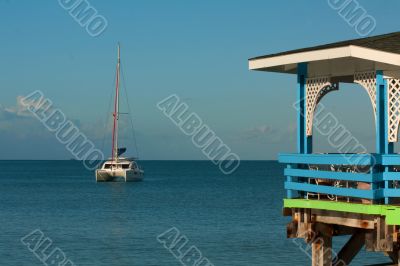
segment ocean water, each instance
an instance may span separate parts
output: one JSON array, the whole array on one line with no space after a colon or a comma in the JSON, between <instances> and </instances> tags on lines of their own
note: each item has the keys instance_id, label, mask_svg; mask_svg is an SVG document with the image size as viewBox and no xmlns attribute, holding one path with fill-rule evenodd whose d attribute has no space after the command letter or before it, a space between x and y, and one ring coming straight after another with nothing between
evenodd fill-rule
<instances>
[{"instance_id":1,"label":"ocean water","mask_svg":"<svg viewBox=\"0 0 400 266\"><path fill-rule=\"evenodd\" d=\"M40 259L58 247L74 265L183 265L157 240L157 236L174 227L189 241L182 248L182 252L194 246L214 265L310 265L310 258L299 246L300 241L286 240L286 225L288 218L282 217L282 198L284 197L282 167L275 161L244 161L234 174L224 176L216 166L207 161L141 161L146 172L145 181L138 183L96 183L93 172L87 171L79 161L0 161L1 176L0 181L0 265L44 265ZM34 254L21 242L21 238L37 229L52 241L48 249L43 251L44 255ZM371 265L389 261L383 255L362 252L352 265ZM341 244L342 239L335 242L335 247Z\"/></svg>"}]
</instances>

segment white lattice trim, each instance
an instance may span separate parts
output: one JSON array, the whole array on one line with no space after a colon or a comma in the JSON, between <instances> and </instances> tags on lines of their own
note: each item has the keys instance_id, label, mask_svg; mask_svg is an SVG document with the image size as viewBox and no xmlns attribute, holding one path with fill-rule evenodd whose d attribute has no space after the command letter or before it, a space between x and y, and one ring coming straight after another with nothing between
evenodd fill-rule
<instances>
[{"instance_id":1,"label":"white lattice trim","mask_svg":"<svg viewBox=\"0 0 400 266\"><path fill-rule=\"evenodd\" d=\"M319 77L315 78L311 78L307 79L306 86L306 132L307 136L312 136L313 118L314 112L316 107L322 98L328 93L334 90L338 90L338 84L336 83L332 85L331 80L330 82L330 77Z\"/></svg>"},{"instance_id":2,"label":"white lattice trim","mask_svg":"<svg viewBox=\"0 0 400 266\"><path fill-rule=\"evenodd\" d=\"M362 86L367 92L371 101L373 108L375 119L376 122L377 111L376 96L376 74L373 70L368 72L363 72L355 73L354 76L354 83L356 83Z\"/></svg>"},{"instance_id":3,"label":"white lattice trim","mask_svg":"<svg viewBox=\"0 0 400 266\"><path fill-rule=\"evenodd\" d=\"M388 115L388 142L398 142L398 133L400 118L400 79L390 78L387 81L387 95L388 109L387 107Z\"/></svg>"}]
</instances>

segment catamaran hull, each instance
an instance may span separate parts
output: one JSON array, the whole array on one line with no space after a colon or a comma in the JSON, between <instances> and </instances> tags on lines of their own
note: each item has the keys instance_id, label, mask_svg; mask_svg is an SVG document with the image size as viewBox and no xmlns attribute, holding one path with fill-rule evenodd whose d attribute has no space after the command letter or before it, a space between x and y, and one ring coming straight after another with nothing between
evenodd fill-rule
<instances>
[{"instance_id":1,"label":"catamaran hull","mask_svg":"<svg viewBox=\"0 0 400 266\"><path fill-rule=\"evenodd\" d=\"M96 181L99 182L138 182L143 180L143 174L144 174L142 170L96 170Z\"/></svg>"}]
</instances>

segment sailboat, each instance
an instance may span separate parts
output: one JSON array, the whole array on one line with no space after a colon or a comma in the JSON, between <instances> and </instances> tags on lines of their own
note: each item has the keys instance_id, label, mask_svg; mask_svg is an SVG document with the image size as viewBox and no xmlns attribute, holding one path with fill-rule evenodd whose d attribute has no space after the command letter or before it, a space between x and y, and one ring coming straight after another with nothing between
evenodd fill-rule
<instances>
[{"instance_id":1,"label":"sailboat","mask_svg":"<svg viewBox=\"0 0 400 266\"><path fill-rule=\"evenodd\" d=\"M118 144L119 120L120 113L119 108L120 74L120 46L118 43L118 55L116 79L116 86L114 102L113 122L112 135L112 154L111 158L106 161L102 164L101 168L96 170L96 182L127 182L142 181L143 179L144 172L139 166L136 161L136 158L128 158L120 157L126 152L127 148L119 148Z\"/></svg>"}]
</instances>

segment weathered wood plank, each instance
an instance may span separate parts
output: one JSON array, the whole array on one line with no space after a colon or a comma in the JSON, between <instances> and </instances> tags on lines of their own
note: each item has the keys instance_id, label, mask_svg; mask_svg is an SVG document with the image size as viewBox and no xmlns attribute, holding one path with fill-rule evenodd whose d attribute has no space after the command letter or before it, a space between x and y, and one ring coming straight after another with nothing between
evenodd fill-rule
<instances>
[{"instance_id":1,"label":"weathered wood plank","mask_svg":"<svg viewBox=\"0 0 400 266\"><path fill-rule=\"evenodd\" d=\"M351 218L341 217L320 216L318 216L320 215L316 216L316 221L318 222L330 224L341 225L355 228L370 229L374 229L374 221L372 220L363 220Z\"/></svg>"}]
</instances>

